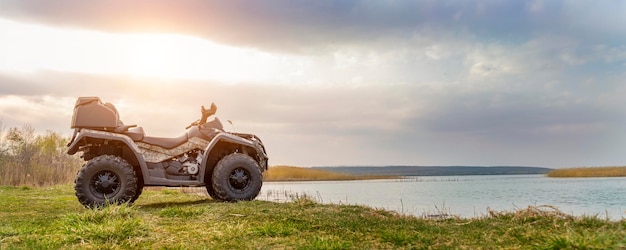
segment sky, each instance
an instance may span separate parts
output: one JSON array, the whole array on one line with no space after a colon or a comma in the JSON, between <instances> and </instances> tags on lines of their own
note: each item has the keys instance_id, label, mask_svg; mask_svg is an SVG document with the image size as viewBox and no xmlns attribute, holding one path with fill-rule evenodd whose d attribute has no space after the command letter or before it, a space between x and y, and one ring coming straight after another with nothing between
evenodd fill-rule
<instances>
[{"instance_id":1,"label":"sky","mask_svg":"<svg viewBox=\"0 0 626 250\"><path fill-rule=\"evenodd\" d=\"M0 120L4 128L31 125L37 132L54 131L70 136L73 105L79 96L96 96L115 105L124 123L141 125L149 136L173 137L184 133L184 127L200 117L200 106L215 102L226 130L258 134L267 147L271 165L322 166L454 165L568 167L626 165L626 20L626 1L544 1L538 0L488 1L302 0L244 1L190 0L180 1L158 0L60 0L56 1L4 0L0 2Z\"/></svg>"}]
</instances>

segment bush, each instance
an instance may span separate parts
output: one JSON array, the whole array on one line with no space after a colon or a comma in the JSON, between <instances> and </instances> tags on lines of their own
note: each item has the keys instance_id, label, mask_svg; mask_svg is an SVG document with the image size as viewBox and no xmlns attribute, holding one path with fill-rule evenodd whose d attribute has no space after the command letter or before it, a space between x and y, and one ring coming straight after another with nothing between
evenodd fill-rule
<instances>
[{"instance_id":1,"label":"bush","mask_svg":"<svg viewBox=\"0 0 626 250\"><path fill-rule=\"evenodd\" d=\"M0 127L0 185L20 186L24 185L33 186L44 186L71 183L80 167L81 161L77 156L71 156L66 154L66 145L69 141L69 138L64 137L55 132L49 131L44 134L37 134L33 128L29 125L25 125L20 129L13 127L7 130L6 133Z\"/></svg>"}]
</instances>

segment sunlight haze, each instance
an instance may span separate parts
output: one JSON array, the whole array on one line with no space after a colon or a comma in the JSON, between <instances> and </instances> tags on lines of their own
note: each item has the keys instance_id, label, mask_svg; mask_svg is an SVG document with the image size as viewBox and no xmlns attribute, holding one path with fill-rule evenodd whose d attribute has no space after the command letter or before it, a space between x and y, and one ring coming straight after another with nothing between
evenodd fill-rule
<instances>
[{"instance_id":1,"label":"sunlight haze","mask_svg":"<svg viewBox=\"0 0 626 250\"><path fill-rule=\"evenodd\" d=\"M0 70L8 72L36 73L38 71L54 71L112 75L124 75L134 77L147 78L237 81L269 78L272 69L280 59L270 54L247 48L240 48L217 44L208 40L183 35L150 33L116 34L77 29L58 28L0 20L0 31L6 35L0 42L0 52L5 55Z\"/></svg>"}]
</instances>

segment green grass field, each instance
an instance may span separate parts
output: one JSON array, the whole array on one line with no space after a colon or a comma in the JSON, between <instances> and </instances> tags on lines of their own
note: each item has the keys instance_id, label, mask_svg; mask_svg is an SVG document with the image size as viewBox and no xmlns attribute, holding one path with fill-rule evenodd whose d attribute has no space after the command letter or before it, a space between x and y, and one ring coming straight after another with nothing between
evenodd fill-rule
<instances>
[{"instance_id":1,"label":"green grass field","mask_svg":"<svg viewBox=\"0 0 626 250\"><path fill-rule=\"evenodd\" d=\"M0 249L226 249L256 248L265 249L287 248L310 249L376 249L387 248L412 249L444 248L463 249L626 249L626 220L612 222L596 217L572 217L553 210L534 207L510 213L491 212L489 216L472 219L445 218L433 219L419 218L360 206L319 204L307 199L301 199L286 203L276 203L261 201L230 203L216 202L206 197L182 193L176 189L146 190L133 206L113 206L98 210L85 209L77 202L70 185L41 188L19 187L0 187Z\"/></svg>"}]
</instances>

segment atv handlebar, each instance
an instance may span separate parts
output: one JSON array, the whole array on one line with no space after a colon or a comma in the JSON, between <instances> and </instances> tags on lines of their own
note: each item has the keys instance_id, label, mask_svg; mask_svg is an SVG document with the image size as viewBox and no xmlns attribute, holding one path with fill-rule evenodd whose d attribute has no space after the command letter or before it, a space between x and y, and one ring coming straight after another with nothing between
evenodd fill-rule
<instances>
[{"instance_id":1,"label":"atv handlebar","mask_svg":"<svg viewBox=\"0 0 626 250\"><path fill-rule=\"evenodd\" d=\"M207 120L210 116L215 114L217 110L216 104L212 103L209 109L207 109L203 106L201 106L201 117L200 119L193 122L184 129L188 129L194 126L198 126L206 123Z\"/></svg>"},{"instance_id":2,"label":"atv handlebar","mask_svg":"<svg viewBox=\"0 0 626 250\"><path fill-rule=\"evenodd\" d=\"M197 120L193 122L184 129L188 129L194 126L198 126L199 125L199 121L201 120Z\"/></svg>"}]
</instances>

